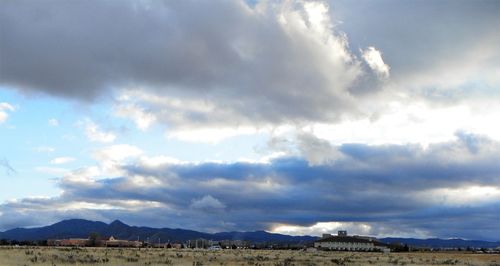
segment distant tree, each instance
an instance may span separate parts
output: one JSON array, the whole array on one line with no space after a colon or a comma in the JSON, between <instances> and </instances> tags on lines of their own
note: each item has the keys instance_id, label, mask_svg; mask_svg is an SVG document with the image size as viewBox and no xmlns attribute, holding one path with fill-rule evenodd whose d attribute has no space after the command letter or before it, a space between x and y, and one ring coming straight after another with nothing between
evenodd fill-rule
<instances>
[{"instance_id":1,"label":"distant tree","mask_svg":"<svg viewBox=\"0 0 500 266\"><path fill-rule=\"evenodd\" d=\"M99 233L95 232L91 232L93 233L90 233L89 238L89 245L91 246L95 246L97 245L97 241L98 241L100 237Z\"/></svg>"},{"instance_id":2,"label":"distant tree","mask_svg":"<svg viewBox=\"0 0 500 266\"><path fill-rule=\"evenodd\" d=\"M395 252L404 252L409 250L409 247L405 244L404 246L402 243L394 242L390 244L389 243L389 248Z\"/></svg>"},{"instance_id":3,"label":"distant tree","mask_svg":"<svg viewBox=\"0 0 500 266\"><path fill-rule=\"evenodd\" d=\"M232 244L231 248L233 249L237 249L237 246L234 244Z\"/></svg>"},{"instance_id":4,"label":"distant tree","mask_svg":"<svg viewBox=\"0 0 500 266\"><path fill-rule=\"evenodd\" d=\"M34 244L34 242L33 241L25 240L24 241L20 241L19 244L21 246L33 246Z\"/></svg>"},{"instance_id":5,"label":"distant tree","mask_svg":"<svg viewBox=\"0 0 500 266\"><path fill-rule=\"evenodd\" d=\"M10 241L6 239L1 239L0 241L0 245L4 246L5 245L9 245L10 243Z\"/></svg>"},{"instance_id":6,"label":"distant tree","mask_svg":"<svg viewBox=\"0 0 500 266\"><path fill-rule=\"evenodd\" d=\"M169 242L167 245L168 250L169 249L173 247L172 246Z\"/></svg>"}]
</instances>

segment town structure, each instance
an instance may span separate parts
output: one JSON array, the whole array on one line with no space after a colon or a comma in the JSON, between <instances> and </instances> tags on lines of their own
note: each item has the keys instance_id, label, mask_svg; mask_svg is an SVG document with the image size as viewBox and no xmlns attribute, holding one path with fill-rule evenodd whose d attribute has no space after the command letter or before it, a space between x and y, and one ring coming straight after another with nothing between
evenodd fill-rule
<instances>
[{"instance_id":1,"label":"town structure","mask_svg":"<svg viewBox=\"0 0 500 266\"><path fill-rule=\"evenodd\" d=\"M387 250L386 246L376 240L375 238L363 236L351 236L347 235L347 231L338 231L338 234L336 236L329 234L324 234L322 238L314 242L314 247L321 250L327 250L350 251L385 251Z\"/></svg>"},{"instance_id":2,"label":"town structure","mask_svg":"<svg viewBox=\"0 0 500 266\"><path fill-rule=\"evenodd\" d=\"M116 239L112 236L107 239L95 239L95 240L88 238L84 239L80 238L60 239L51 239L47 240L47 246L72 246L83 247L87 246L106 247L140 247L144 244L140 241L136 241L122 240Z\"/></svg>"}]
</instances>

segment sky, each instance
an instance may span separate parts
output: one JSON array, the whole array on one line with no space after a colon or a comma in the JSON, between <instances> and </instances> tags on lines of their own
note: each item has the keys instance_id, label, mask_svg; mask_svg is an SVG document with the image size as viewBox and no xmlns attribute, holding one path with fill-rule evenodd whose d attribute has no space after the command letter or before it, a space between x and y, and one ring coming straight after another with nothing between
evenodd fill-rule
<instances>
[{"instance_id":1,"label":"sky","mask_svg":"<svg viewBox=\"0 0 500 266\"><path fill-rule=\"evenodd\" d=\"M0 2L0 230L48 225L64 219L79 218L109 222L118 219L132 225L193 229L205 232L262 230L293 235L319 235L344 230L354 234L427 238L431 237L500 240L500 33L500 1L396 1L342 0L338 1L264 0L251 1L49 0L45 1L5 0Z\"/></svg>"}]
</instances>

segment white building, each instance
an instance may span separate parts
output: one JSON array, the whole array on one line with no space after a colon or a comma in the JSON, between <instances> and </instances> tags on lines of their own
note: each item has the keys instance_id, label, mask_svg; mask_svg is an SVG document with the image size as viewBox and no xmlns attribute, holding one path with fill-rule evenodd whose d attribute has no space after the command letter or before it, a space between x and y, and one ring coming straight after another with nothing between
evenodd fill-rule
<instances>
[{"instance_id":1,"label":"white building","mask_svg":"<svg viewBox=\"0 0 500 266\"><path fill-rule=\"evenodd\" d=\"M314 243L314 247L320 249L334 250L351 251L370 251L375 250L375 243L372 239L355 236L347 236L347 232L343 231L339 231L339 234L336 236L329 235L325 235Z\"/></svg>"}]
</instances>

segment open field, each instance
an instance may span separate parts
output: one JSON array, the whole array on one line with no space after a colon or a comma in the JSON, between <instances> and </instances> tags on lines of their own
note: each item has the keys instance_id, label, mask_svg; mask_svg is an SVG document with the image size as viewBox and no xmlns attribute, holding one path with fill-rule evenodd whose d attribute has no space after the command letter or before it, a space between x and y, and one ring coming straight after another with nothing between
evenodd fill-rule
<instances>
[{"instance_id":1,"label":"open field","mask_svg":"<svg viewBox=\"0 0 500 266\"><path fill-rule=\"evenodd\" d=\"M68 248L34 247L0 247L0 266L16 265L156 265L271 265L275 266L282 265L486 265L491 266L500 264L500 254L445 253L393 253L389 254L375 253L333 252L324 252L320 251L314 252L283 250L229 250L213 251L184 249L180 250L170 249L122 249L100 248Z\"/></svg>"}]
</instances>

